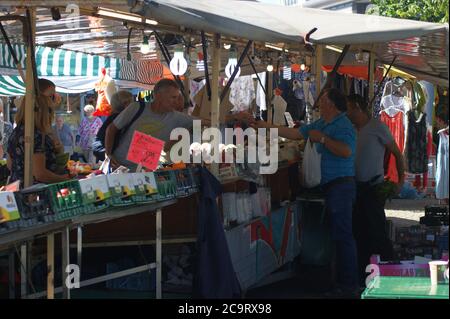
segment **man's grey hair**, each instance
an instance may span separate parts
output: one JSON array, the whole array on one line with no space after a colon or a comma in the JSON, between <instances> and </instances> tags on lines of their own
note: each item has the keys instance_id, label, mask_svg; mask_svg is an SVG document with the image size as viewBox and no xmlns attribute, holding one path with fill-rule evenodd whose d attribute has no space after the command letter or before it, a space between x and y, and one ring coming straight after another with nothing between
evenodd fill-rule
<instances>
[{"instance_id":1,"label":"man's grey hair","mask_svg":"<svg viewBox=\"0 0 450 319\"><path fill-rule=\"evenodd\" d=\"M162 79L156 83L153 90L153 94L156 94L167 88L171 87L176 89L180 89L177 83L174 81L170 79Z\"/></svg>"},{"instance_id":2,"label":"man's grey hair","mask_svg":"<svg viewBox=\"0 0 450 319\"><path fill-rule=\"evenodd\" d=\"M112 108L112 113L120 113L126 107L129 102L133 100L133 95L129 91L123 90L119 90L121 91L118 91L112 95L110 103Z\"/></svg>"}]
</instances>

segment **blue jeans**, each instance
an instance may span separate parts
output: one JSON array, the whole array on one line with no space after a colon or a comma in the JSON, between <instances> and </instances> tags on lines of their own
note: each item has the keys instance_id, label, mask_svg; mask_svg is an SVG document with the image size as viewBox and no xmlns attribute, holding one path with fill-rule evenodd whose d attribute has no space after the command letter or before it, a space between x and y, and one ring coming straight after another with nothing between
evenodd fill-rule
<instances>
[{"instance_id":1,"label":"blue jeans","mask_svg":"<svg viewBox=\"0 0 450 319\"><path fill-rule=\"evenodd\" d=\"M352 231L352 213L356 195L356 187L355 182L348 181L336 184L328 188L325 193L325 204L331 220L331 228L332 238L335 243L336 251L337 284L345 288L353 288L358 286L358 274L357 261L356 246Z\"/></svg>"}]
</instances>

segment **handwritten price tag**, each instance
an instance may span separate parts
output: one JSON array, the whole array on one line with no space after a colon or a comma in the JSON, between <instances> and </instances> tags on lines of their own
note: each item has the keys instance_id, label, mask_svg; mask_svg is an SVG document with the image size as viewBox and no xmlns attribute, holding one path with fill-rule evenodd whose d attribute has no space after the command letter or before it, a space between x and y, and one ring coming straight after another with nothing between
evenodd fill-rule
<instances>
[{"instance_id":1,"label":"handwritten price tag","mask_svg":"<svg viewBox=\"0 0 450 319\"><path fill-rule=\"evenodd\" d=\"M135 131L128 151L127 158L128 160L137 164L140 164L151 170L155 170L157 168L162 151L164 147L164 142L160 140L150 136L142 133L138 131Z\"/></svg>"}]
</instances>

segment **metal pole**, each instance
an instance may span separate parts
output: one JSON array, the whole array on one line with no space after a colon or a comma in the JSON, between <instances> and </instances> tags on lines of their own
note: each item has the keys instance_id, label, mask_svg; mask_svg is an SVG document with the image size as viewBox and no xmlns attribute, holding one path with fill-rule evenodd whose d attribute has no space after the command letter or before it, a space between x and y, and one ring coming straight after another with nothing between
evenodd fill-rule
<instances>
[{"instance_id":1,"label":"metal pole","mask_svg":"<svg viewBox=\"0 0 450 319\"><path fill-rule=\"evenodd\" d=\"M82 265L82 241L83 231L82 226L78 226L77 229L77 263L80 273L79 271L81 277Z\"/></svg>"},{"instance_id":2,"label":"metal pole","mask_svg":"<svg viewBox=\"0 0 450 319\"><path fill-rule=\"evenodd\" d=\"M368 86L369 84L368 100L370 101L373 99L374 95L374 87L375 69L375 53L371 51L370 54L370 56L368 68L369 81Z\"/></svg>"},{"instance_id":3,"label":"metal pole","mask_svg":"<svg viewBox=\"0 0 450 319\"><path fill-rule=\"evenodd\" d=\"M243 61L247 55L250 48L253 42L253 41L249 40L247 44L237 63L237 64L231 76L222 92L220 96L220 101L222 102L225 97L226 96L229 89L236 76L239 69L242 64ZM220 42L220 37L219 40Z\"/></svg>"},{"instance_id":4,"label":"metal pole","mask_svg":"<svg viewBox=\"0 0 450 319\"><path fill-rule=\"evenodd\" d=\"M30 27L29 25L27 29L31 29L31 34L29 34L27 46L26 69L26 73L25 118L25 124L24 141L25 145L24 154L24 165L25 163L24 171L24 188L33 185L32 160L34 144L34 118L35 96L35 85L33 63L33 45L34 41L36 9L30 7L29 12L29 18L28 23L32 22Z\"/></svg>"},{"instance_id":5,"label":"metal pole","mask_svg":"<svg viewBox=\"0 0 450 319\"><path fill-rule=\"evenodd\" d=\"M15 64L19 74L23 81L25 82L25 76L23 72L22 66L20 64L18 60L15 52L12 46L9 38L1 22L0 23L0 29L9 50L9 52L12 58L13 58L14 64Z\"/></svg>"},{"instance_id":6,"label":"metal pole","mask_svg":"<svg viewBox=\"0 0 450 319\"><path fill-rule=\"evenodd\" d=\"M205 70L206 90L208 95L208 99L211 100L211 87L209 74L208 63L207 59L208 61L207 43L204 31L201 31L202 46L203 52L204 64Z\"/></svg>"},{"instance_id":7,"label":"metal pole","mask_svg":"<svg viewBox=\"0 0 450 319\"><path fill-rule=\"evenodd\" d=\"M273 79L274 75L273 72L267 72L268 84L267 91L266 103L267 113L267 122L271 124L272 122L272 118L273 110L272 106L273 92Z\"/></svg>"},{"instance_id":8,"label":"metal pole","mask_svg":"<svg viewBox=\"0 0 450 319\"><path fill-rule=\"evenodd\" d=\"M162 210L157 208L156 213L156 298L161 300L162 296Z\"/></svg>"},{"instance_id":9,"label":"metal pole","mask_svg":"<svg viewBox=\"0 0 450 319\"><path fill-rule=\"evenodd\" d=\"M65 227L62 232L62 279L63 295L63 299L70 299L70 290L68 286L66 281L68 277L69 273L66 273L67 267L70 263L70 251L69 232L69 228Z\"/></svg>"},{"instance_id":10,"label":"metal pole","mask_svg":"<svg viewBox=\"0 0 450 319\"><path fill-rule=\"evenodd\" d=\"M14 250L11 250L8 257L9 257L9 275L8 279L9 285L9 298L11 299L15 299L15 254Z\"/></svg>"},{"instance_id":11,"label":"metal pole","mask_svg":"<svg viewBox=\"0 0 450 319\"><path fill-rule=\"evenodd\" d=\"M333 68L333 69L329 74L327 78L326 82L322 89L318 88L317 89L318 93L320 91L315 102L313 109L316 109L318 100L319 100L323 93L325 89L333 87L332 86L332 82L338 70L338 69L350 47L350 45L345 45Z\"/></svg>"},{"instance_id":12,"label":"metal pole","mask_svg":"<svg viewBox=\"0 0 450 319\"><path fill-rule=\"evenodd\" d=\"M385 80L389 73L389 72L393 65L397 57L398 56L394 56L394 57L382 79L378 87L377 91L374 95L370 101L369 106L369 108L372 108L372 105L375 99L375 98L379 93L382 88L382 86Z\"/></svg>"},{"instance_id":13,"label":"metal pole","mask_svg":"<svg viewBox=\"0 0 450 319\"><path fill-rule=\"evenodd\" d=\"M219 107L220 103L219 96L219 80L221 63L220 59L221 51L221 38L220 34L215 34L213 41L212 67L211 92L211 127L219 128ZM219 164L213 162L211 166L211 173L218 177L219 171ZM217 150L219 141L218 142L215 138L212 147L215 150Z\"/></svg>"},{"instance_id":14,"label":"metal pole","mask_svg":"<svg viewBox=\"0 0 450 319\"><path fill-rule=\"evenodd\" d=\"M54 254L54 233L50 233L52 234L47 235L47 299L54 299L54 275L55 271Z\"/></svg>"},{"instance_id":15,"label":"metal pole","mask_svg":"<svg viewBox=\"0 0 450 319\"><path fill-rule=\"evenodd\" d=\"M267 92L262 82L260 77L259 76L255 66L250 56L247 53L247 57L252 68L262 89L265 95L267 95Z\"/></svg>"},{"instance_id":16,"label":"metal pole","mask_svg":"<svg viewBox=\"0 0 450 319\"><path fill-rule=\"evenodd\" d=\"M25 243L21 245L20 257L21 261L21 299L25 299L27 295L27 277L28 279L27 272L27 254L28 252L27 247L27 243Z\"/></svg>"}]
</instances>

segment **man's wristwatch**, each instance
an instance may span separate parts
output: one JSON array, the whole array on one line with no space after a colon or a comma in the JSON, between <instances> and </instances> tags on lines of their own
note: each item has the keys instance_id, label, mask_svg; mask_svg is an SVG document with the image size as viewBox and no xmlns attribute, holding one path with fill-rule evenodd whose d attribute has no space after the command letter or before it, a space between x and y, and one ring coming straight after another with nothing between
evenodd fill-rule
<instances>
[{"instance_id":1,"label":"man's wristwatch","mask_svg":"<svg viewBox=\"0 0 450 319\"><path fill-rule=\"evenodd\" d=\"M320 143L323 144L325 143L325 136L322 136L320 140Z\"/></svg>"}]
</instances>

